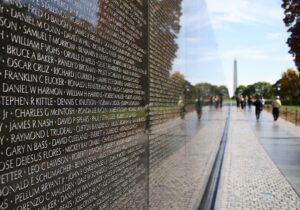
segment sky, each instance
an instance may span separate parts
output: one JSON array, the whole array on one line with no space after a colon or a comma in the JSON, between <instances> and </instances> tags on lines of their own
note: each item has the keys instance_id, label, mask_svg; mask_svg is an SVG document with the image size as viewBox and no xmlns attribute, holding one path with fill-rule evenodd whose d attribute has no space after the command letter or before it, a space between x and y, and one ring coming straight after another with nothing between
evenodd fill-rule
<instances>
[{"instance_id":1,"label":"sky","mask_svg":"<svg viewBox=\"0 0 300 210\"><path fill-rule=\"evenodd\" d=\"M288 36L287 29L282 21L283 17L283 11L281 7L281 0L191 0L183 0L182 8L183 14L181 18L181 22L182 28L177 40L179 47L173 69L181 71L185 76L187 80L194 84L201 82L208 82L219 85L224 84L228 86L230 93L233 91L233 61L236 57L238 64L238 84L251 84L260 81L266 81L271 83L275 83L286 69L291 67L295 68L292 57L288 52L289 49L286 43Z\"/></svg>"}]
</instances>

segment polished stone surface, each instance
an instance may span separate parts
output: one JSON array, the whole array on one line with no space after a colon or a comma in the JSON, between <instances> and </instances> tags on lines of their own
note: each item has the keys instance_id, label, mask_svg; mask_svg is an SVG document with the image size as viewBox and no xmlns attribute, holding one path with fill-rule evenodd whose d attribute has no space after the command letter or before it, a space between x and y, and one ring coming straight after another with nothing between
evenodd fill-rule
<instances>
[{"instance_id":1,"label":"polished stone surface","mask_svg":"<svg viewBox=\"0 0 300 210\"><path fill-rule=\"evenodd\" d=\"M149 169L154 168L185 145L183 130L182 126L171 125L167 133L159 133L164 123L179 117L178 98L184 94L183 80L171 79L170 74L178 47L176 43L180 27L181 1L105 0L0 0L0 174L0 209L140 209L147 209L149 204ZM146 135L152 126L157 134Z\"/></svg>"},{"instance_id":2,"label":"polished stone surface","mask_svg":"<svg viewBox=\"0 0 300 210\"><path fill-rule=\"evenodd\" d=\"M264 125L274 123L264 114L258 123L254 118L254 112L244 112L238 111L234 108L231 119L227 147L222 172L220 188L218 194L216 209L221 210L236 210L245 209L260 210L265 209L280 210L284 209L289 210L295 210L300 209L300 198L287 180L287 176L279 170L279 166L269 154L275 155L267 150L273 146L263 144L259 134L266 137L276 138L273 131L268 128L264 129ZM282 149L280 159L285 156L289 156L285 149ZM280 135L286 134L283 130Z\"/></svg>"},{"instance_id":3,"label":"polished stone surface","mask_svg":"<svg viewBox=\"0 0 300 210\"><path fill-rule=\"evenodd\" d=\"M185 141L180 148L150 169L150 204L149 209L154 210L183 210L198 209L199 204L203 194L210 174L223 132L225 121L228 111L225 107L222 112L206 108L200 121L197 120L196 113L191 113L186 116L184 121L179 119L173 120L173 122L166 123L164 126L173 128L173 133L181 129L181 135L173 138L173 142L180 141ZM155 133L157 134L158 129L155 129ZM161 132L167 131L162 128Z\"/></svg>"},{"instance_id":4,"label":"polished stone surface","mask_svg":"<svg viewBox=\"0 0 300 210\"><path fill-rule=\"evenodd\" d=\"M274 122L270 113L263 111L261 120L257 122L254 118L254 114L246 111L246 116L253 130L271 159L273 160L276 165L285 176L295 190L300 196L300 135L296 133L299 128L287 121L280 119L278 121ZM294 130L294 132L290 130Z\"/></svg>"}]
</instances>

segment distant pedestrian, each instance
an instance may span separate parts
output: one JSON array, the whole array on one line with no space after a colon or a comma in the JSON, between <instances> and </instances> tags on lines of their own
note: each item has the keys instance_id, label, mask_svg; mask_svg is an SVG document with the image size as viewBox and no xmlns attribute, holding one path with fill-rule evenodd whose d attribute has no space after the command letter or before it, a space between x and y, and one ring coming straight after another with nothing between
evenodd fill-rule
<instances>
[{"instance_id":1,"label":"distant pedestrian","mask_svg":"<svg viewBox=\"0 0 300 210\"><path fill-rule=\"evenodd\" d=\"M255 108L255 113L257 121L259 120L262 109L263 111L263 107L262 98L259 96L257 96L256 99L253 104L254 104Z\"/></svg>"},{"instance_id":2,"label":"distant pedestrian","mask_svg":"<svg viewBox=\"0 0 300 210\"><path fill-rule=\"evenodd\" d=\"M261 100L264 107L265 104L265 100L263 96L261 96Z\"/></svg>"},{"instance_id":3,"label":"distant pedestrian","mask_svg":"<svg viewBox=\"0 0 300 210\"><path fill-rule=\"evenodd\" d=\"M195 104L195 109L197 113L198 119L200 119L202 114L202 108L203 102L202 97L198 97L200 98L196 99Z\"/></svg>"},{"instance_id":4,"label":"distant pedestrian","mask_svg":"<svg viewBox=\"0 0 300 210\"><path fill-rule=\"evenodd\" d=\"M240 107L240 99L237 95L236 98L236 104L238 110Z\"/></svg>"},{"instance_id":5,"label":"distant pedestrian","mask_svg":"<svg viewBox=\"0 0 300 210\"><path fill-rule=\"evenodd\" d=\"M253 97L250 95L249 94L248 101L248 107L250 111L253 103Z\"/></svg>"},{"instance_id":6,"label":"distant pedestrian","mask_svg":"<svg viewBox=\"0 0 300 210\"><path fill-rule=\"evenodd\" d=\"M178 106L181 119L184 119L185 113L185 104L182 96L180 96L179 99L177 106L178 104Z\"/></svg>"},{"instance_id":7,"label":"distant pedestrian","mask_svg":"<svg viewBox=\"0 0 300 210\"><path fill-rule=\"evenodd\" d=\"M242 94L240 97L240 99L241 109L244 110L246 103L244 98Z\"/></svg>"},{"instance_id":8,"label":"distant pedestrian","mask_svg":"<svg viewBox=\"0 0 300 210\"><path fill-rule=\"evenodd\" d=\"M282 106L279 96L276 96L272 103L272 108L273 108L272 112L274 120L275 121L277 121L278 118L280 113L280 107Z\"/></svg>"},{"instance_id":9,"label":"distant pedestrian","mask_svg":"<svg viewBox=\"0 0 300 210\"><path fill-rule=\"evenodd\" d=\"M223 105L223 95L220 95L219 97L219 101L220 109L222 109Z\"/></svg>"},{"instance_id":10,"label":"distant pedestrian","mask_svg":"<svg viewBox=\"0 0 300 210\"><path fill-rule=\"evenodd\" d=\"M210 108L213 106L214 100L213 96L210 96L209 99L209 104Z\"/></svg>"},{"instance_id":11,"label":"distant pedestrian","mask_svg":"<svg viewBox=\"0 0 300 210\"><path fill-rule=\"evenodd\" d=\"M219 105L220 100L219 102L219 96L216 95L214 98L214 100L215 108L218 109L220 104Z\"/></svg>"}]
</instances>

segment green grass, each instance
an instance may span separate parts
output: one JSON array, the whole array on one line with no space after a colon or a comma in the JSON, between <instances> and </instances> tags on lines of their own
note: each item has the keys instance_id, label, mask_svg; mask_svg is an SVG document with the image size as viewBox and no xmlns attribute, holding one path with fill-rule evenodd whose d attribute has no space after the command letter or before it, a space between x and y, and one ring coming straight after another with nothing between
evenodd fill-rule
<instances>
[{"instance_id":1,"label":"green grass","mask_svg":"<svg viewBox=\"0 0 300 210\"><path fill-rule=\"evenodd\" d=\"M300 106L298 105L289 105L285 106L284 104L283 109L285 109L286 108L290 110L295 110L296 112L296 110L300 112Z\"/></svg>"}]
</instances>

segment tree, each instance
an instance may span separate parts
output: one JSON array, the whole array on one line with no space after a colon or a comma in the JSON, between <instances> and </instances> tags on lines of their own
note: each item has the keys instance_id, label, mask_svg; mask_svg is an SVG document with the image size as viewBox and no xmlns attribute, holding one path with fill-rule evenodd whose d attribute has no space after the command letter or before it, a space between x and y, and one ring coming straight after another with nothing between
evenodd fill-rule
<instances>
[{"instance_id":1,"label":"tree","mask_svg":"<svg viewBox=\"0 0 300 210\"><path fill-rule=\"evenodd\" d=\"M194 99L197 98L197 94L195 88L190 82L186 80L185 83L186 98L188 101L188 102L192 103L190 102L194 102Z\"/></svg>"},{"instance_id":2,"label":"tree","mask_svg":"<svg viewBox=\"0 0 300 210\"><path fill-rule=\"evenodd\" d=\"M181 73L178 71L173 72L175 73L170 74L170 80L173 86L178 88L172 89L176 92L175 95L179 96L186 95L186 83L185 76ZM166 85L166 89L164 90L169 92L173 90L169 89ZM167 81L166 82L167 84Z\"/></svg>"},{"instance_id":3,"label":"tree","mask_svg":"<svg viewBox=\"0 0 300 210\"><path fill-rule=\"evenodd\" d=\"M272 84L271 84L267 82L256 82L256 83L245 86L246 85L240 85L236 90L235 95L241 95L248 96L253 95L251 96L257 95L261 95L265 98L272 98L274 94Z\"/></svg>"},{"instance_id":4,"label":"tree","mask_svg":"<svg viewBox=\"0 0 300 210\"><path fill-rule=\"evenodd\" d=\"M210 95L211 95L212 87L212 85L208 83L199 83L195 85L195 89L197 94L197 96L201 96L206 97Z\"/></svg>"},{"instance_id":5,"label":"tree","mask_svg":"<svg viewBox=\"0 0 300 210\"><path fill-rule=\"evenodd\" d=\"M300 4L299 0L281 0L283 1L282 6L283 7L285 16L283 20L288 29L287 31L290 32L290 36L287 41L287 43L290 48L290 49L289 53L293 55L295 63L298 69L299 72L300 70L300 46L299 48L300 40L300 12Z\"/></svg>"},{"instance_id":6,"label":"tree","mask_svg":"<svg viewBox=\"0 0 300 210\"><path fill-rule=\"evenodd\" d=\"M240 85L236 88L235 95L238 96L242 94L244 94L245 89L246 91L246 86L244 85Z\"/></svg>"},{"instance_id":7,"label":"tree","mask_svg":"<svg viewBox=\"0 0 300 210\"><path fill-rule=\"evenodd\" d=\"M288 100L293 103L299 103L300 91L300 76L299 72L291 68L290 68L285 72L283 73L280 81L281 85L281 95L285 97Z\"/></svg>"},{"instance_id":8,"label":"tree","mask_svg":"<svg viewBox=\"0 0 300 210\"><path fill-rule=\"evenodd\" d=\"M194 101L194 100L197 96L195 88L189 81L185 80L185 76L181 73L178 71L176 71L170 75L171 80L176 83L181 90L181 95L184 95L184 99L185 99L187 103L190 103Z\"/></svg>"},{"instance_id":9,"label":"tree","mask_svg":"<svg viewBox=\"0 0 300 210\"><path fill-rule=\"evenodd\" d=\"M251 96L256 95L256 90L254 84L250 84L252 85L247 85L243 92L243 95L247 95L248 96L253 95Z\"/></svg>"},{"instance_id":10,"label":"tree","mask_svg":"<svg viewBox=\"0 0 300 210\"><path fill-rule=\"evenodd\" d=\"M198 96L202 96L206 98L206 97L216 95L223 95L225 97L229 97L229 92L227 86L224 85L218 86L208 83L199 83L194 86L195 88L195 90Z\"/></svg>"},{"instance_id":11,"label":"tree","mask_svg":"<svg viewBox=\"0 0 300 210\"><path fill-rule=\"evenodd\" d=\"M183 84L185 80L185 76L181 73L178 71L176 71L170 75L171 79L175 79L183 82Z\"/></svg>"},{"instance_id":12,"label":"tree","mask_svg":"<svg viewBox=\"0 0 300 210\"><path fill-rule=\"evenodd\" d=\"M219 86L217 91L218 93L218 95L222 95L223 97L228 98L229 96L229 92L227 86L223 85Z\"/></svg>"},{"instance_id":13,"label":"tree","mask_svg":"<svg viewBox=\"0 0 300 210\"><path fill-rule=\"evenodd\" d=\"M273 91L272 84L271 84L267 82L257 82L252 85L255 91L255 94L257 94L261 95L265 98L272 98L274 94L273 95Z\"/></svg>"}]
</instances>

